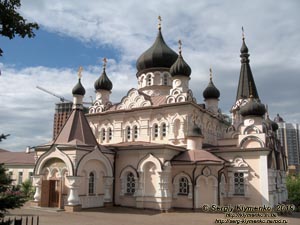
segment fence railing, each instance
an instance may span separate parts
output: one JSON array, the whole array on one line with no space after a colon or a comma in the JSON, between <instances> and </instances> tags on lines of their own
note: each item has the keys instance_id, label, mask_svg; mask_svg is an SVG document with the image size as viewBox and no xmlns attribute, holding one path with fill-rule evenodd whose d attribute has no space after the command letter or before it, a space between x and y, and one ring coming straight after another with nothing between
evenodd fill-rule
<instances>
[{"instance_id":1,"label":"fence railing","mask_svg":"<svg viewBox=\"0 0 300 225\"><path fill-rule=\"evenodd\" d=\"M39 225L39 216L33 215L4 215L6 216L2 219L0 219L0 225Z\"/></svg>"}]
</instances>

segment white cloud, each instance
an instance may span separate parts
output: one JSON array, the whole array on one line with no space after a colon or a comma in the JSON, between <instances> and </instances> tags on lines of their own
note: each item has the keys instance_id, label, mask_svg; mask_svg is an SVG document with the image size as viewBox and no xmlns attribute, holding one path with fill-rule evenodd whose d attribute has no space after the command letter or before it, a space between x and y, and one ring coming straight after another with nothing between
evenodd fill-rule
<instances>
[{"instance_id":1,"label":"white cloud","mask_svg":"<svg viewBox=\"0 0 300 225\"><path fill-rule=\"evenodd\" d=\"M173 49L177 50L177 39L183 39L183 56L193 70L191 86L199 102L202 102L202 92L208 82L209 67L213 67L214 75L214 82L221 92L221 99L220 104L224 112L228 111L234 102L239 73L239 51L241 44L241 25L245 28L246 40L250 53L250 62L260 96L264 103L268 103L273 118L278 111L286 121L299 121L299 115L300 107L298 103L300 94L298 86L299 82L300 52L298 48L300 37L299 21L300 17L298 10L300 5L299 1L267 1L217 1L213 0L201 1L184 1L180 0L156 1L137 1L132 0L122 1L87 1L61 0L45 1L23 0L21 11L28 20L38 22L41 27L51 32L72 37L95 46L108 46L118 50L118 59L109 59L108 73L114 85L112 99L115 103L132 87L136 87L136 81L134 64L139 55L152 44L156 36L157 16L161 15L163 20L162 24L163 34L166 41ZM0 65L5 76L0 77L0 84L9 84L0 88L0 96L5 104L1 113L1 131L15 133L19 140L11 136L11 141L2 142L0 146L10 146L18 150L23 146L37 144L46 141L52 134L52 119L54 111L53 97L43 93L36 89L37 84L58 94L71 98L71 90L75 82L76 71L68 68L56 68L34 67L20 70L6 65ZM101 67L92 65L85 69L83 83L87 90L86 96L94 96L93 89L93 83L101 71ZM36 131L39 136L29 138L25 135L27 127Z\"/></svg>"}]
</instances>

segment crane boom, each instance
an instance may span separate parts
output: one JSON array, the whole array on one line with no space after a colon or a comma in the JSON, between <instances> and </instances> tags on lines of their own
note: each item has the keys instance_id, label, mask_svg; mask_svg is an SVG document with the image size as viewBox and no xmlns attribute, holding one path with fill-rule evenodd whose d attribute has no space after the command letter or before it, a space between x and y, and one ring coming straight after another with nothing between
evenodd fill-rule
<instances>
[{"instance_id":1,"label":"crane boom","mask_svg":"<svg viewBox=\"0 0 300 225\"><path fill-rule=\"evenodd\" d=\"M69 102L73 102L69 100L64 98L63 96L60 96L42 87L38 86L35 87L43 91L56 97L60 99L61 102L66 102L64 101Z\"/></svg>"},{"instance_id":2,"label":"crane boom","mask_svg":"<svg viewBox=\"0 0 300 225\"><path fill-rule=\"evenodd\" d=\"M40 90L52 95L60 99L61 102L73 102L67 99L62 96L56 94L42 87L38 86L35 87L39 89L40 89ZM92 102L83 102L83 104L87 104L91 105L93 104L93 100L91 96L90 96L92 100Z\"/></svg>"}]
</instances>

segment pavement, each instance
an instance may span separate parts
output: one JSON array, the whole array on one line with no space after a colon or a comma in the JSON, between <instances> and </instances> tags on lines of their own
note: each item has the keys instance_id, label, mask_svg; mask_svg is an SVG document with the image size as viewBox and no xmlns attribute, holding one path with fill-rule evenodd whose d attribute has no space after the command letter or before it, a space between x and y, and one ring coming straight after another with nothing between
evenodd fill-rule
<instances>
[{"instance_id":1,"label":"pavement","mask_svg":"<svg viewBox=\"0 0 300 225\"><path fill-rule=\"evenodd\" d=\"M175 210L171 212L163 213L153 210L136 209L132 208L118 207L96 208L71 213L63 211L57 211L50 208L42 209L44 208L34 208L25 205L25 206L19 209L10 210L10 216L19 215L39 215L39 225L108 225L161 225L184 225L229 224L263 224L270 223L277 224L300 225L300 213L293 212L291 215L285 216L279 216L275 218L259 218L255 219L251 218L247 218L242 222L242 218L226 218L224 214L198 212L187 210Z\"/></svg>"}]
</instances>

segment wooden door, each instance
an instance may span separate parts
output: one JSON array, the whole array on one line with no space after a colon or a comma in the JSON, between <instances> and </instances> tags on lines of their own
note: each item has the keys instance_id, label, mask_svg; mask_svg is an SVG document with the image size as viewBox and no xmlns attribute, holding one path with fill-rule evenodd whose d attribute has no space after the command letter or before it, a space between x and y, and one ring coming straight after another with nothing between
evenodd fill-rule
<instances>
[{"instance_id":1,"label":"wooden door","mask_svg":"<svg viewBox=\"0 0 300 225\"><path fill-rule=\"evenodd\" d=\"M43 207L49 207L49 197L50 185L50 181L48 180L42 180L41 191L41 195L40 206Z\"/></svg>"},{"instance_id":2,"label":"wooden door","mask_svg":"<svg viewBox=\"0 0 300 225\"><path fill-rule=\"evenodd\" d=\"M50 180L50 184L49 187L50 185L49 198L49 206L52 207L58 207L59 200L59 196L60 184L58 180Z\"/></svg>"}]
</instances>

